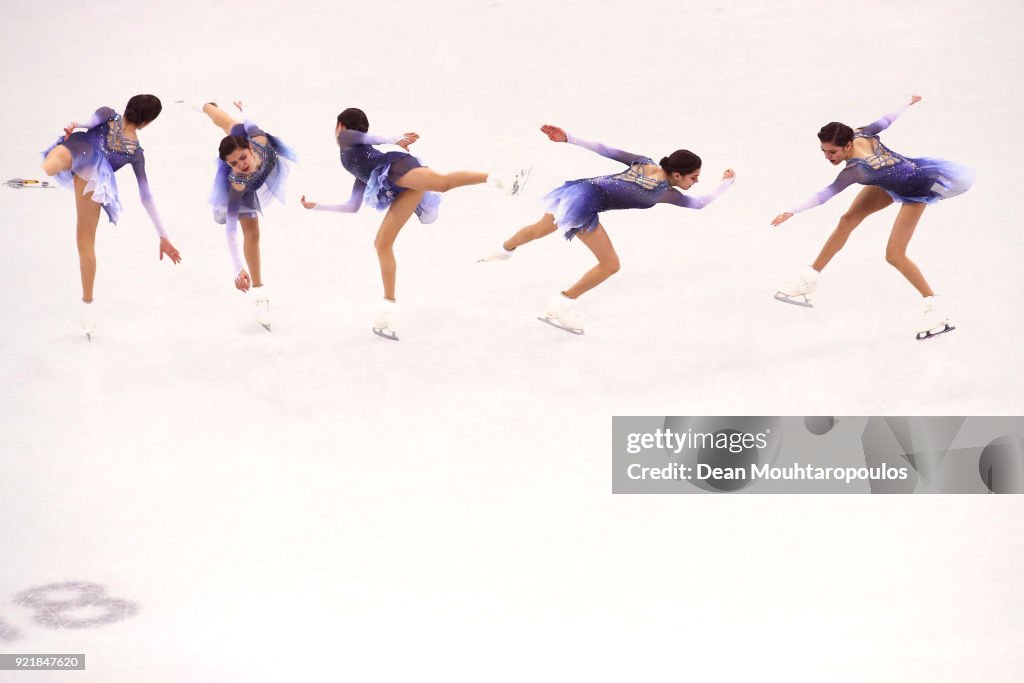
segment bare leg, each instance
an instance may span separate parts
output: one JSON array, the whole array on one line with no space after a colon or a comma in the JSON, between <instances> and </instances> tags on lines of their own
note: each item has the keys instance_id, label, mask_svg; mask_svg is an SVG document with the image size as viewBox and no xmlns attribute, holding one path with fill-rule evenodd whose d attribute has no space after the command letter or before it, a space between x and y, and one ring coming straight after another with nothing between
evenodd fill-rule
<instances>
[{"instance_id":1,"label":"bare leg","mask_svg":"<svg viewBox=\"0 0 1024 683\"><path fill-rule=\"evenodd\" d=\"M51 177L61 172L70 170L72 166L72 156L70 151L66 146L59 144L48 153L41 166L44 172Z\"/></svg>"},{"instance_id":2,"label":"bare leg","mask_svg":"<svg viewBox=\"0 0 1024 683\"><path fill-rule=\"evenodd\" d=\"M97 265L95 250L95 241L97 228L100 216L101 205L92 200L92 193L85 194L86 181L76 175L74 179L77 220L76 232L77 246L79 254L83 301L90 303L93 299L93 291Z\"/></svg>"},{"instance_id":3,"label":"bare leg","mask_svg":"<svg viewBox=\"0 0 1024 683\"><path fill-rule=\"evenodd\" d=\"M253 287L261 287L263 283L261 277L260 238L259 221L257 217L239 217L239 223L242 229L244 242L243 247L244 255Z\"/></svg>"},{"instance_id":4,"label":"bare leg","mask_svg":"<svg viewBox=\"0 0 1024 683\"><path fill-rule=\"evenodd\" d=\"M446 192L452 189L465 186L485 183L487 179L487 173L468 171L459 171L446 174L440 174L424 166L410 170L395 182L399 187L425 191Z\"/></svg>"},{"instance_id":5,"label":"bare leg","mask_svg":"<svg viewBox=\"0 0 1024 683\"><path fill-rule=\"evenodd\" d=\"M905 278L925 297L934 296L933 291L918 268L906 255L907 248L926 205L922 203L905 203L901 207L893 227L886 249L886 261L896 267Z\"/></svg>"},{"instance_id":6,"label":"bare leg","mask_svg":"<svg viewBox=\"0 0 1024 683\"><path fill-rule=\"evenodd\" d=\"M529 242L555 232L557 228L552 214L548 213L535 223L522 228L510 238L503 243L503 248L510 251Z\"/></svg>"},{"instance_id":7,"label":"bare leg","mask_svg":"<svg viewBox=\"0 0 1024 683\"><path fill-rule=\"evenodd\" d=\"M838 225L828 239L812 266L816 270L820 272L844 245L852 232L867 216L888 206L892 203L892 199L883 189L873 186L868 186L863 188L854 200L847 212L841 217Z\"/></svg>"},{"instance_id":8,"label":"bare leg","mask_svg":"<svg viewBox=\"0 0 1024 683\"><path fill-rule=\"evenodd\" d=\"M393 246L398 234L412 215L423 196L425 192L418 190L408 190L398 195L387 211L373 243L379 260L385 299L395 300L396 280L397 265L393 250Z\"/></svg>"},{"instance_id":9,"label":"bare leg","mask_svg":"<svg viewBox=\"0 0 1024 683\"><path fill-rule=\"evenodd\" d=\"M597 286L620 269L620 262L611 241L602 225L598 224L597 228L590 232L577 234L578 238L587 246L598 259L598 264L590 270L577 282L564 292L565 296L574 300L584 293Z\"/></svg>"},{"instance_id":10,"label":"bare leg","mask_svg":"<svg viewBox=\"0 0 1024 683\"><path fill-rule=\"evenodd\" d=\"M207 115L215 125L222 129L226 135L230 135L231 128L241 122L239 122L222 109L211 103L203 105L203 113Z\"/></svg>"}]
</instances>

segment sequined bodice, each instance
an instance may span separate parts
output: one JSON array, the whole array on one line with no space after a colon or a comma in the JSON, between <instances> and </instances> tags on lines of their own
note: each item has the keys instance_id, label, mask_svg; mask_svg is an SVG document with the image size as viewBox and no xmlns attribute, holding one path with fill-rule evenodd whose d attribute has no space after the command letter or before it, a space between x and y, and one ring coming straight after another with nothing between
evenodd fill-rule
<instances>
[{"instance_id":1,"label":"sequined bodice","mask_svg":"<svg viewBox=\"0 0 1024 683\"><path fill-rule=\"evenodd\" d=\"M369 145L353 145L340 150L340 159L343 167L354 176L364 182L368 182L371 173L384 153Z\"/></svg>"},{"instance_id":2,"label":"sequined bodice","mask_svg":"<svg viewBox=\"0 0 1024 683\"><path fill-rule=\"evenodd\" d=\"M260 187L277 165L278 159L277 152L270 145L264 146L250 139L254 152L260 159L260 167L252 173L243 174L232 171L228 173L228 179L232 184L245 186L245 191L254 191Z\"/></svg>"},{"instance_id":3,"label":"sequined bodice","mask_svg":"<svg viewBox=\"0 0 1024 683\"><path fill-rule=\"evenodd\" d=\"M872 154L866 157L853 160L860 164L864 165L873 170L878 170L896 165L905 162L911 163L907 159L889 149L875 136L859 135L855 137L868 140L872 145Z\"/></svg>"},{"instance_id":4,"label":"sequined bodice","mask_svg":"<svg viewBox=\"0 0 1024 683\"><path fill-rule=\"evenodd\" d=\"M611 178L635 184L646 190L667 189L668 185L667 181L661 180L644 175L643 171L644 167L647 162L644 160L637 160L631 164L629 168L621 173L611 176Z\"/></svg>"},{"instance_id":5,"label":"sequined bodice","mask_svg":"<svg viewBox=\"0 0 1024 683\"><path fill-rule=\"evenodd\" d=\"M93 130L95 131L106 157L114 170L135 161L142 156L143 151L137 140L129 139L124 134L121 114L116 114L109 121Z\"/></svg>"}]
</instances>

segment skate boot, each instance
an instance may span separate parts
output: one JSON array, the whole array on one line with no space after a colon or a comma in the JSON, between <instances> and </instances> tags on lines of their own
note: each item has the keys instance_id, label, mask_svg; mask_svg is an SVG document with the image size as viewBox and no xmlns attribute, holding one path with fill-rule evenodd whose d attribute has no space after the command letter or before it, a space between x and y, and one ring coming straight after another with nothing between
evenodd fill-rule
<instances>
[{"instance_id":1,"label":"skate boot","mask_svg":"<svg viewBox=\"0 0 1024 683\"><path fill-rule=\"evenodd\" d=\"M957 329L949 323L949 318L942 309L941 305L936 296L930 296L924 298L925 304L925 309L922 315L921 320L917 328L916 340L924 340Z\"/></svg>"},{"instance_id":2,"label":"skate boot","mask_svg":"<svg viewBox=\"0 0 1024 683\"><path fill-rule=\"evenodd\" d=\"M493 172L488 175L487 180L487 184L498 189L503 190L508 196L513 196L519 193L525 185L533 167L523 167L514 169L506 173L499 173Z\"/></svg>"},{"instance_id":3,"label":"skate boot","mask_svg":"<svg viewBox=\"0 0 1024 683\"><path fill-rule=\"evenodd\" d=\"M550 300L538 319L546 323L573 334L584 335L583 323L573 310L574 300L567 297L563 294L560 294Z\"/></svg>"},{"instance_id":4,"label":"skate boot","mask_svg":"<svg viewBox=\"0 0 1024 683\"><path fill-rule=\"evenodd\" d=\"M257 322L269 332L271 328L272 321L270 313L270 301L266 285L258 287L254 287L253 289L257 311Z\"/></svg>"},{"instance_id":5,"label":"skate boot","mask_svg":"<svg viewBox=\"0 0 1024 683\"><path fill-rule=\"evenodd\" d=\"M820 273L811 267L807 267L803 273L795 280L781 287L775 295L775 299L783 302L806 307L813 307L811 300L816 290L817 280Z\"/></svg>"},{"instance_id":6,"label":"skate boot","mask_svg":"<svg viewBox=\"0 0 1024 683\"><path fill-rule=\"evenodd\" d=\"M174 103L181 106L199 113L204 113L204 108L206 104L213 104L214 106L218 106L216 102L208 100L186 99L181 100L175 100Z\"/></svg>"},{"instance_id":7,"label":"skate boot","mask_svg":"<svg viewBox=\"0 0 1024 683\"><path fill-rule=\"evenodd\" d=\"M90 342L96 330L95 315L95 309L92 302L87 302L81 300L79 306L79 317L82 331Z\"/></svg>"},{"instance_id":8,"label":"skate boot","mask_svg":"<svg viewBox=\"0 0 1024 683\"><path fill-rule=\"evenodd\" d=\"M503 246L499 250L492 253L477 260L476 263L490 262L495 261L502 261L510 259L513 255L515 250L506 250Z\"/></svg>"},{"instance_id":9,"label":"skate boot","mask_svg":"<svg viewBox=\"0 0 1024 683\"><path fill-rule=\"evenodd\" d=\"M375 335L394 341L398 341L397 303L393 300L385 299L383 305L373 323L372 329Z\"/></svg>"}]
</instances>

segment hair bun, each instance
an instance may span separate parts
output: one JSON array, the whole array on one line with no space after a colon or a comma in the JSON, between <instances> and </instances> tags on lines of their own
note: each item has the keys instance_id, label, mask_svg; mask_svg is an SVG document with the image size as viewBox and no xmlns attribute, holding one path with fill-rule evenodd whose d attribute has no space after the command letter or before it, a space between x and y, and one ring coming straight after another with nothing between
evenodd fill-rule
<instances>
[{"instance_id":1,"label":"hair bun","mask_svg":"<svg viewBox=\"0 0 1024 683\"><path fill-rule=\"evenodd\" d=\"M669 157L664 157L660 160L659 164L660 166L665 167L669 162Z\"/></svg>"}]
</instances>

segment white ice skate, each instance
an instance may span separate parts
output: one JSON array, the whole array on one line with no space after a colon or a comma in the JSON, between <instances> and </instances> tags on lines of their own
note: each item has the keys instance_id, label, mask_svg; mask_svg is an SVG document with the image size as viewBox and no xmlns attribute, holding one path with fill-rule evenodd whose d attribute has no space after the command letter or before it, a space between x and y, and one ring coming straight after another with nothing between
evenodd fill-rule
<instances>
[{"instance_id":1,"label":"white ice skate","mask_svg":"<svg viewBox=\"0 0 1024 683\"><path fill-rule=\"evenodd\" d=\"M923 340L937 336L957 329L949 323L949 318L942 310L936 296L925 297L925 309L917 329L916 340Z\"/></svg>"},{"instance_id":2,"label":"white ice skate","mask_svg":"<svg viewBox=\"0 0 1024 683\"><path fill-rule=\"evenodd\" d=\"M496 261L502 261L510 259L514 255L514 250L507 250L502 247L498 250L477 260L476 263L480 263Z\"/></svg>"},{"instance_id":3,"label":"white ice skate","mask_svg":"<svg viewBox=\"0 0 1024 683\"><path fill-rule=\"evenodd\" d=\"M46 180L41 180L17 178L12 178L4 182L5 186L15 189L24 189L28 188L43 189L54 189L56 185Z\"/></svg>"},{"instance_id":4,"label":"white ice skate","mask_svg":"<svg viewBox=\"0 0 1024 683\"><path fill-rule=\"evenodd\" d=\"M490 173L487 178L487 183L493 187L503 190L507 195L512 196L516 195L522 190L526 183L532 170L532 167L518 168L506 173Z\"/></svg>"},{"instance_id":5,"label":"white ice skate","mask_svg":"<svg viewBox=\"0 0 1024 683\"><path fill-rule=\"evenodd\" d=\"M94 314L95 310L92 302L85 302L84 300L80 302L79 317L82 331L86 336L90 343L94 334L95 334L96 326Z\"/></svg>"},{"instance_id":6,"label":"white ice skate","mask_svg":"<svg viewBox=\"0 0 1024 683\"><path fill-rule=\"evenodd\" d=\"M203 110L206 104L217 104L210 100L186 99L182 100L175 100L174 103L200 113L204 113Z\"/></svg>"},{"instance_id":7,"label":"white ice skate","mask_svg":"<svg viewBox=\"0 0 1024 683\"><path fill-rule=\"evenodd\" d=\"M394 341L398 341L397 303L391 300L385 299L384 305L375 319L373 323L372 329L375 334L383 338Z\"/></svg>"},{"instance_id":8,"label":"white ice skate","mask_svg":"<svg viewBox=\"0 0 1024 683\"><path fill-rule=\"evenodd\" d=\"M255 303L257 310L257 322L269 332L271 328L272 321L270 313L270 302L268 293L265 286L253 288L255 299Z\"/></svg>"},{"instance_id":9,"label":"white ice skate","mask_svg":"<svg viewBox=\"0 0 1024 683\"><path fill-rule=\"evenodd\" d=\"M783 302L806 307L813 307L811 300L816 290L819 272L809 266L797 279L781 287L775 294L775 299Z\"/></svg>"},{"instance_id":10,"label":"white ice skate","mask_svg":"<svg viewBox=\"0 0 1024 683\"><path fill-rule=\"evenodd\" d=\"M543 322L576 335L583 335L584 331L582 322L573 309L574 300L570 299L563 294L560 294L550 300L538 319Z\"/></svg>"}]
</instances>

